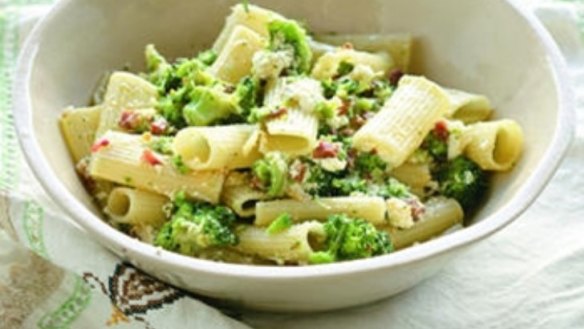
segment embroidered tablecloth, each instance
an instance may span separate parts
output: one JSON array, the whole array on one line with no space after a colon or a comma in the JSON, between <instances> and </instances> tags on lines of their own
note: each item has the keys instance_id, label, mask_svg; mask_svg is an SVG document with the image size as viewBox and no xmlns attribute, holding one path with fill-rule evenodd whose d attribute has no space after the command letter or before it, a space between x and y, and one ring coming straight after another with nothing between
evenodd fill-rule
<instances>
[{"instance_id":1,"label":"embroidered tablecloth","mask_svg":"<svg viewBox=\"0 0 584 329\"><path fill-rule=\"evenodd\" d=\"M87 237L55 206L38 185L22 158L12 123L10 85L19 47L32 26L50 7L51 0L0 0L0 152L0 328L37 328L42 329L87 328L211 328L364 328L584 328L584 203L584 175L578 172L584 167L584 50L581 46L584 28L584 1L523 1L526 10L534 10L556 39L567 59L578 99L578 129L575 141L565 161L543 194L515 223L477 246L453 262L439 274L415 288L385 301L348 310L312 315L283 315L247 312L223 307L220 302L189 294L166 285L124 263Z\"/></svg>"}]
</instances>

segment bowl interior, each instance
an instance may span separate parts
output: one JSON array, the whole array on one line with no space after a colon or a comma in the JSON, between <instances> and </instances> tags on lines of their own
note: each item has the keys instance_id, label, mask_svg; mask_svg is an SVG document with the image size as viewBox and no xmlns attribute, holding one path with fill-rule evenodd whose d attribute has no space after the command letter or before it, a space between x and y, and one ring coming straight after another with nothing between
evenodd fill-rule
<instances>
[{"instance_id":1,"label":"bowl interior","mask_svg":"<svg viewBox=\"0 0 584 329\"><path fill-rule=\"evenodd\" d=\"M481 221L511 202L549 149L559 125L559 97L554 69L544 47L533 30L503 0L443 0L439 1L409 0L376 1L328 0L267 1L256 0L256 4L277 10L288 16L305 22L313 32L361 32L365 33L410 32L416 39L414 58L414 72L422 74L446 86L488 95L496 109L495 118L512 118L520 123L525 133L525 151L518 166L509 173L496 175L488 201L473 218L473 222ZM69 192L95 214L99 215L76 175L57 124L60 113L65 107L86 105L97 82L105 71L129 66L138 72L143 66L143 52L146 44L154 42L162 53L170 57L189 56L211 45L221 28L230 6L236 1L140 0L69 1L51 18L56 24L46 24L40 35L27 82L30 90L32 133L51 169Z\"/></svg>"}]
</instances>

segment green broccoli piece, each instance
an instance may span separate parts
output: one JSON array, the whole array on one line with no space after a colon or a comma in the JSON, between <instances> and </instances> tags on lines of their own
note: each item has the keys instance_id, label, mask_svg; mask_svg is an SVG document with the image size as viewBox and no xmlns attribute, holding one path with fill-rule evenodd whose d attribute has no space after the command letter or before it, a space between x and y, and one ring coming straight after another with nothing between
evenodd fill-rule
<instances>
[{"instance_id":1,"label":"green broccoli piece","mask_svg":"<svg viewBox=\"0 0 584 329\"><path fill-rule=\"evenodd\" d=\"M355 65L349 62L345 61L341 61L337 70L336 76L339 77L344 76L352 72L355 66Z\"/></svg>"},{"instance_id":2,"label":"green broccoli piece","mask_svg":"<svg viewBox=\"0 0 584 329\"><path fill-rule=\"evenodd\" d=\"M159 70L163 68L170 67L170 65L167 61L156 49L154 45L151 44L147 45L145 51L146 63L147 71L152 72Z\"/></svg>"},{"instance_id":3,"label":"green broccoli piece","mask_svg":"<svg viewBox=\"0 0 584 329\"><path fill-rule=\"evenodd\" d=\"M314 163L308 162L306 164L308 167L308 176L306 180L303 184L303 189L309 194L313 196L339 196L338 187L334 186L334 181L340 177L341 173L330 172L325 170L320 166Z\"/></svg>"},{"instance_id":4,"label":"green broccoli piece","mask_svg":"<svg viewBox=\"0 0 584 329\"><path fill-rule=\"evenodd\" d=\"M338 83L334 80L330 79L325 80L321 81L321 85L323 89L323 94L326 99L330 99L336 95L338 87Z\"/></svg>"},{"instance_id":5,"label":"green broccoli piece","mask_svg":"<svg viewBox=\"0 0 584 329\"><path fill-rule=\"evenodd\" d=\"M257 161L253 164L252 169L253 174L267 191L268 196L273 197L279 197L284 195L287 186L288 178L288 165L287 160L283 154L279 152L273 152L266 154L264 158Z\"/></svg>"},{"instance_id":6,"label":"green broccoli piece","mask_svg":"<svg viewBox=\"0 0 584 329\"><path fill-rule=\"evenodd\" d=\"M192 171L184 162L181 155L177 154L171 157L171 162L173 166L179 173L184 175L189 173Z\"/></svg>"},{"instance_id":7,"label":"green broccoli piece","mask_svg":"<svg viewBox=\"0 0 584 329\"><path fill-rule=\"evenodd\" d=\"M179 86L180 84L180 78L176 76L172 65L158 52L154 46L150 44L146 48L145 53L146 61L146 65L148 73L147 78L151 82L158 88L160 95L164 94L170 90Z\"/></svg>"},{"instance_id":8,"label":"green broccoli piece","mask_svg":"<svg viewBox=\"0 0 584 329\"><path fill-rule=\"evenodd\" d=\"M385 198L385 199L393 197L402 198L407 198L412 195L410 191L408 186L402 183L396 179L391 177L382 183L373 183L368 186L366 194L373 196L379 196Z\"/></svg>"},{"instance_id":9,"label":"green broccoli piece","mask_svg":"<svg viewBox=\"0 0 584 329\"><path fill-rule=\"evenodd\" d=\"M284 213L279 216L267 227L266 231L269 235L273 235L279 233L288 229L293 225L292 217L288 213Z\"/></svg>"},{"instance_id":10,"label":"green broccoli piece","mask_svg":"<svg viewBox=\"0 0 584 329\"><path fill-rule=\"evenodd\" d=\"M207 67L203 62L196 58L190 59L186 59L182 58L177 60L173 67L175 72L175 76L180 79L183 86L210 86L218 83L217 79L213 75L206 71Z\"/></svg>"},{"instance_id":11,"label":"green broccoli piece","mask_svg":"<svg viewBox=\"0 0 584 329\"><path fill-rule=\"evenodd\" d=\"M382 79L378 79L380 80L375 80L372 85L373 85L373 94L374 96L377 100L379 104L383 105L386 101L392 94L395 88L395 87L390 84L388 80Z\"/></svg>"},{"instance_id":12,"label":"green broccoli piece","mask_svg":"<svg viewBox=\"0 0 584 329\"><path fill-rule=\"evenodd\" d=\"M211 66L214 63L218 56L217 52L211 49L208 50L200 52L197 56L197 60L198 60L202 63L207 66Z\"/></svg>"},{"instance_id":13,"label":"green broccoli piece","mask_svg":"<svg viewBox=\"0 0 584 329\"><path fill-rule=\"evenodd\" d=\"M485 172L474 162L463 156L459 156L443 165L441 169L438 170L437 175L441 193L446 196L456 199L461 205L465 211L471 210L481 201L486 191L488 177Z\"/></svg>"},{"instance_id":14,"label":"green broccoli piece","mask_svg":"<svg viewBox=\"0 0 584 329\"><path fill-rule=\"evenodd\" d=\"M183 107L183 118L189 126L207 126L221 119L228 117L232 114L237 112L236 104L232 95L226 93L216 88L201 86L194 86L189 94L190 102Z\"/></svg>"},{"instance_id":15,"label":"green broccoli piece","mask_svg":"<svg viewBox=\"0 0 584 329\"><path fill-rule=\"evenodd\" d=\"M359 82L348 77L344 77L338 80L337 79L337 84L336 95L341 98L343 99L347 99L352 95L353 95L357 94L360 90L360 86Z\"/></svg>"},{"instance_id":16,"label":"green broccoli piece","mask_svg":"<svg viewBox=\"0 0 584 329\"><path fill-rule=\"evenodd\" d=\"M374 152L362 152L357 155L354 162L355 169L362 175L374 177L382 176L385 171L387 167L387 163L383 160Z\"/></svg>"},{"instance_id":17,"label":"green broccoli piece","mask_svg":"<svg viewBox=\"0 0 584 329\"><path fill-rule=\"evenodd\" d=\"M323 101L323 102L318 103L316 107L314 108L314 112L319 119L325 121L331 119L336 115L336 111L337 109L336 105L332 102Z\"/></svg>"},{"instance_id":18,"label":"green broccoli piece","mask_svg":"<svg viewBox=\"0 0 584 329\"><path fill-rule=\"evenodd\" d=\"M159 246L165 249L187 255L197 255L203 250L215 247L231 246L238 243L237 237L233 231L233 227L236 217L230 209L226 207L197 202L193 202L186 200L184 193L179 193L173 203L173 215L169 221L165 223L155 238L154 245Z\"/></svg>"},{"instance_id":19,"label":"green broccoli piece","mask_svg":"<svg viewBox=\"0 0 584 329\"><path fill-rule=\"evenodd\" d=\"M422 144L422 149L426 150L432 158L436 161L441 162L446 161L448 152L448 147L447 140L438 136L434 131L431 131L424 140Z\"/></svg>"},{"instance_id":20,"label":"green broccoli piece","mask_svg":"<svg viewBox=\"0 0 584 329\"><path fill-rule=\"evenodd\" d=\"M258 107L262 102L261 88L260 81L250 76L247 76L241 80L237 86L234 94L235 94L237 104L239 107L239 115L247 119L247 118L251 113L253 109Z\"/></svg>"},{"instance_id":21,"label":"green broccoli piece","mask_svg":"<svg viewBox=\"0 0 584 329\"><path fill-rule=\"evenodd\" d=\"M345 196L350 195L354 193L367 193L369 183L364 179L354 174L345 177L339 178L334 178L332 181L332 186L334 187L336 195Z\"/></svg>"},{"instance_id":22,"label":"green broccoli piece","mask_svg":"<svg viewBox=\"0 0 584 329\"><path fill-rule=\"evenodd\" d=\"M182 128L186 125L185 121L183 117L183 108L188 102L188 89L184 87L176 90L172 90L168 93L160 97L156 106L157 111L170 123L174 126L178 128Z\"/></svg>"},{"instance_id":23,"label":"green broccoli piece","mask_svg":"<svg viewBox=\"0 0 584 329\"><path fill-rule=\"evenodd\" d=\"M319 251L312 254L309 259L310 263L315 264L329 263L339 261L366 258L389 253L393 251L393 246L387 233L378 230L370 223L362 219L354 219L343 214L329 216L324 226L326 237L324 251Z\"/></svg>"},{"instance_id":24,"label":"green broccoli piece","mask_svg":"<svg viewBox=\"0 0 584 329\"><path fill-rule=\"evenodd\" d=\"M297 74L309 73L312 57L312 52L309 43L309 39L306 32L297 22L290 20L276 20L268 23L268 28L270 39L269 49L273 51L278 51L282 50L287 51L292 51L294 55L294 61L291 70Z\"/></svg>"},{"instance_id":25,"label":"green broccoli piece","mask_svg":"<svg viewBox=\"0 0 584 329\"><path fill-rule=\"evenodd\" d=\"M171 137L160 137L156 139L155 139L147 145L152 149L152 150L158 153L166 155L173 155L173 147L172 149L173 138Z\"/></svg>"}]
</instances>

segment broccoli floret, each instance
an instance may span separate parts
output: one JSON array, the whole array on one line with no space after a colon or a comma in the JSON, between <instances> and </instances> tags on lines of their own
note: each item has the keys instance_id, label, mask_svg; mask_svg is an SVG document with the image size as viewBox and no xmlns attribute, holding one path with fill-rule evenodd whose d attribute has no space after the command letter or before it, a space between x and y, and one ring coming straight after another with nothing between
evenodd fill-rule
<instances>
[{"instance_id":1,"label":"broccoli floret","mask_svg":"<svg viewBox=\"0 0 584 329\"><path fill-rule=\"evenodd\" d=\"M268 196L273 197L279 197L284 195L288 181L288 165L286 157L281 152L273 152L266 154L264 158L257 161L253 164L252 169L253 174L267 191Z\"/></svg>"},{"instance_id":2,"label":"broccoli floret","mask_svg":"<svg viewBox=\"0 0 584 329\"><path fill-rule=\"evenodd\" d=\"M177 60L173 67L175 71L175 75L179 78L183 86L191 87L192 86L210 86L218 83L217 79L205 69L208 67L201 61L197 58L189 59L182 58Z\"/></svg>"},{"instance_id":3,"label":"broccoli floret","mask_svg":"<svg viewBox=\"0 0 584 329\"><path fill-rule=\"evenodd\" d=\"M171 163L176 170L180 173L184 175L190 173L192 169L188 167L184 162L181 155L177 154L171 157Z\"/></svg>"},{"instance_id":4,"label":"broccoli floret","mask_svg":"<svg viewBox=\"0 0 584 329\"><path fill-rule=\"evenodd\" d=\"M338 187L333 184L335 180L341 178L341 173L327 171L317 164L308 162L308 176L306 180L303 184L303 189L309 194L313 196L338 196L339 194Z\"/></svg>"},{"instance_id":5,"label":"broccoli floret","mask_svg":"<svg viewBox=\"0 0 584 329\"><path fill-rule=\"evenodd\" d=\"M360 86L359 82L348 77L344 77L338 80L337 79L337 84L336 95L339 97L344 99L348 99L351 95L354 95L359 92Z\"/></svg>"},{"instance_id":6,"label":"broccoli floret","mask_svg":"<svg viewBox=\"0 0 584 329\"><path fill-rule=\"evenodd\" d=\"M171 137L160 137L156 139L149 143L149 147L154 151L161 154L168 155L173 155L173 147L172 149L173 138Z\"/></svg>"},{"instance_id":7,"label":"broccoli floret","mask_svg":"<svg viewBox=\"0 0 584 329\"><path fill-rule=\"evenodd\" d=\"M296 22L291 20L276 20L269 23L268 27L270 38L270 42L269 49L273 51L278 51L282 50L287 51L292 51L294 55L294 59L291 70L297 74L303 74L309 72L312 58L312 52L309 44L309 40L305 30Z\"/></svg>"},{"instance_id":8,"label":"broccoli floret","mask_svg":"<svg viewBox=\"0 0 584 329\"><path fill-rule=\"evenodd\" d=\"M347 196L357 192L358 193L367 193L369 183L364 179L358 176L353 174L342 178L334 178L332 181L332 185L335 189L337 195Z\"/></svg>"},{"instance_id":9,"label":"broccoli floret","mask_svg":"<svg viewBox=\"0 0 584 329\"><path fill-rule=\"evenodd\" d=\"M309 261L313 264L329 263L339 261L366 258L389 253L393 251L393 246L386 232L379 231L370 223L361 219L354 219L343 214L329 216L324 226L326 234L326 238L324 251L315 252L310 257Z\"/></svg>"},{"instance_id":10,"label":"broccoli floret","mask_svg":"<svg viewBox=\"0 0 584 329\"><path fill-rule=\"evenodd\" d=\"M158 102L156 106L157 111L169 122L174 126L178 128L182 128L186 125L185 121L183 117L183 108L188 101L188 89L183 87L177 90L172 90L168 93L160 97Z\"/></svg>"},{"instance_id":11,"label":"broccoli floret","mask_svg":"<svg viewBox=\"0 0 584 329\"><path fill-rule=\"evenodd\" d=\"M355 65L349 62L345 61L341 61L338 67L336 76L339 77L344 76L352 72L355 67Z\"/></svg>"},{"instance_id":12,"label":"broccoli floret","mask_svg":"<svg viewBox=\"0 0 584 329\"><path fill-rule=\"evenodd\" d=\"M239 115L244 118L248 117L253 109L261 105L262 101L262 95L261 93L262 89L259 80L250 76L249 76L242 79L237 86L235 92L236 101L239 107Z\"/></svg>"},{"instance_id":13,"label":"broccoli floret","mask_svg":"<svg viewBox=\"0 0 584 329\"><path fill-rule=\"evenodd\" d=\"M387 99L391 96L393 92L395 87L390 84L387 80L383 79L378 79L380 80L376 80L372 83L373 87L373 94L379 103L379 104L383 105Z\"/></svg>"},{"instance_id":14,"label":"broccoli floret","mask_svg":"<svg viewBox=\"0 0 584 329\"><path fill-rule=\"evenodd\" d=\"M197 57L198 60L207 66L211 66L214 63L218 56L217 52L211 49L208 50L204 51L203 51L198 54Z\"/></svg>"},{"instance_id":15,"label":"broccoli floret","mask_svg":"<svg viewBox=\"0 0 584 329\"><path fill-rule=\"evenodd\" d=\"M338 83L331 79L327 79L329 80L325 80L321 81L321 85L323 89L323 94L326 99L330 99L336 95L338 87Z\"/></svg>"},{"instance_id":16,"label":"broccoli floret","mask_svg":"<svg viewBox=\"0 0 584 329\"><path fill-rule=\"evenodd\" d=\"M183 109L183 117L187 124L191 126L207 126L221 119L228 117L237 111L235 100L232 96L216 88L201 86L194 86L189 95L190 101Z\"/></svg>"},{"instance_id":17,"label":"broccoli floret","mask_svg":"<svg viewBox=\"0 0 584 329\"><path fill-rule=\"evenodd\" d=\"M427 151L434 161L441 162L446 161L448 152L448 147L447 140L438 136L433 130L426 137L422 145L422 149L427 150Z\"/></svg>"},{"instance_id":18,"label":"broccoli floret","mask_svg":"<svg viewBox=\"0 0 584 329\"><path fill-rule=\"evenodd\" d=\"M292 217L288 213L284 213L279 216L267 227L266 231L269 235L273 235L279 233L288 229L293 225Z\"/></svg>"},{"instance_id":19,"label":"broccoli floret","mask_svg":"<svg viewBox=\"0 0 584 329\"><path fill-rule=\"evenodd\" d=\"M156 49L153 45L148 45L145 50L146 64L148 72L147 79L158 87L160 94L163 94L180 85L180 78L177 77L172 66Z\"/></svg>"},{"instance_id":20,"label":"broccoli floret","mask_svg":"<svg viewBox=\"0 0 584 329\"><path fill-rule=\"evenodd\" d=\"M335 103L333 102L327 101L323 101L319 103L318 103L316 107L314 108L314 112L319 119L323 121L325 121L333 118L336 114L337 107Z\"/></svg>"},{"instance_id":21,"label":"broccoli floret","mask_svg":"<svg viewBox=\"0 0 584 329\"><path fill-rule=\"evenodd\" d=\"M440 187L440 192L444 195L456 199L461 205L465 211L471 210L480 202L486 191L487 183L487 174L475 163L462 155L442 165L444 166L437 172L437 177Z\"/></svg>"},{"instance_id":22,"label":"broccoli floret","mask_svg":"<svg viewBox=\"0 0 584 329\"><path fill-rule=\"evenodd\" d=\"M196 255L206 249L216 247L229 246L237 244L238 240L232 229L236 217L230 209L226 207L197 202L186 201L183 193L179 193L175 199L173 205L173 215L169 221L165 223L155 238L154 244L168 250L177 252L187 255Z\"/></svg>"},{"instance_id":23,"label":"broccoli floret","mask_svg":"<svg viewBox=\"0 0 584 329\"><path fill-rule=\"evenodd\" d=\"M387 167L387 163L379 157L380 156L373 152L364 152L357 155L354 162L355 169L362 175L366 175L372 177L377 177L382 176L385 171Z\"/></svg>"}]
</instances>

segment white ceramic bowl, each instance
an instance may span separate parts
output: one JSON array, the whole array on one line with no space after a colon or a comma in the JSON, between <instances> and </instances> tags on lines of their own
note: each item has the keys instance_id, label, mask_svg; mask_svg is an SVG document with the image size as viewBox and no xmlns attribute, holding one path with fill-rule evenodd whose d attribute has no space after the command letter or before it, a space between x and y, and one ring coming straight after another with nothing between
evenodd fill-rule
<instances>
[{"instance_id":1,"label":"white ceramic bowl","mask_svg":"<svg viewBox=\"0 0 584 329\"><path fill-rule=\"evenodd\" d=\"M65 0L59 2L28 39L21 56L15 89L15 118L21 142L30 166L51 197L93 238L123 258L156 277L188 290L258 309L286 311L319 311L351 306L384 298L409 288L429 277L470 246L508 224L528 206L543 188L560 162L572 134L571 100L561 57L551 38L531 14L520 12L515 6L504 0L405 0L367 1L339 0L253 1L291 17L306 21L314 32L411 32L417 39L414 62L416 70L445 85L489 95L497 110L496 117L508 117L516 120L523 126L526 138L526 149L521 161L512 172L496 176L489 200L475 216L470 227L455 233L390 255L330 265L290 268L231 265L195 259L160 250L133 239L113 229L104 222L77 178L57 125L59 114L68 105L85 105L98 79L104 71L119 68L128 62L140 69L145 44L154 43L169 56L187 56L211 43L218 33L233 1L173 0Z\"/></svg>"}]
</instances>

